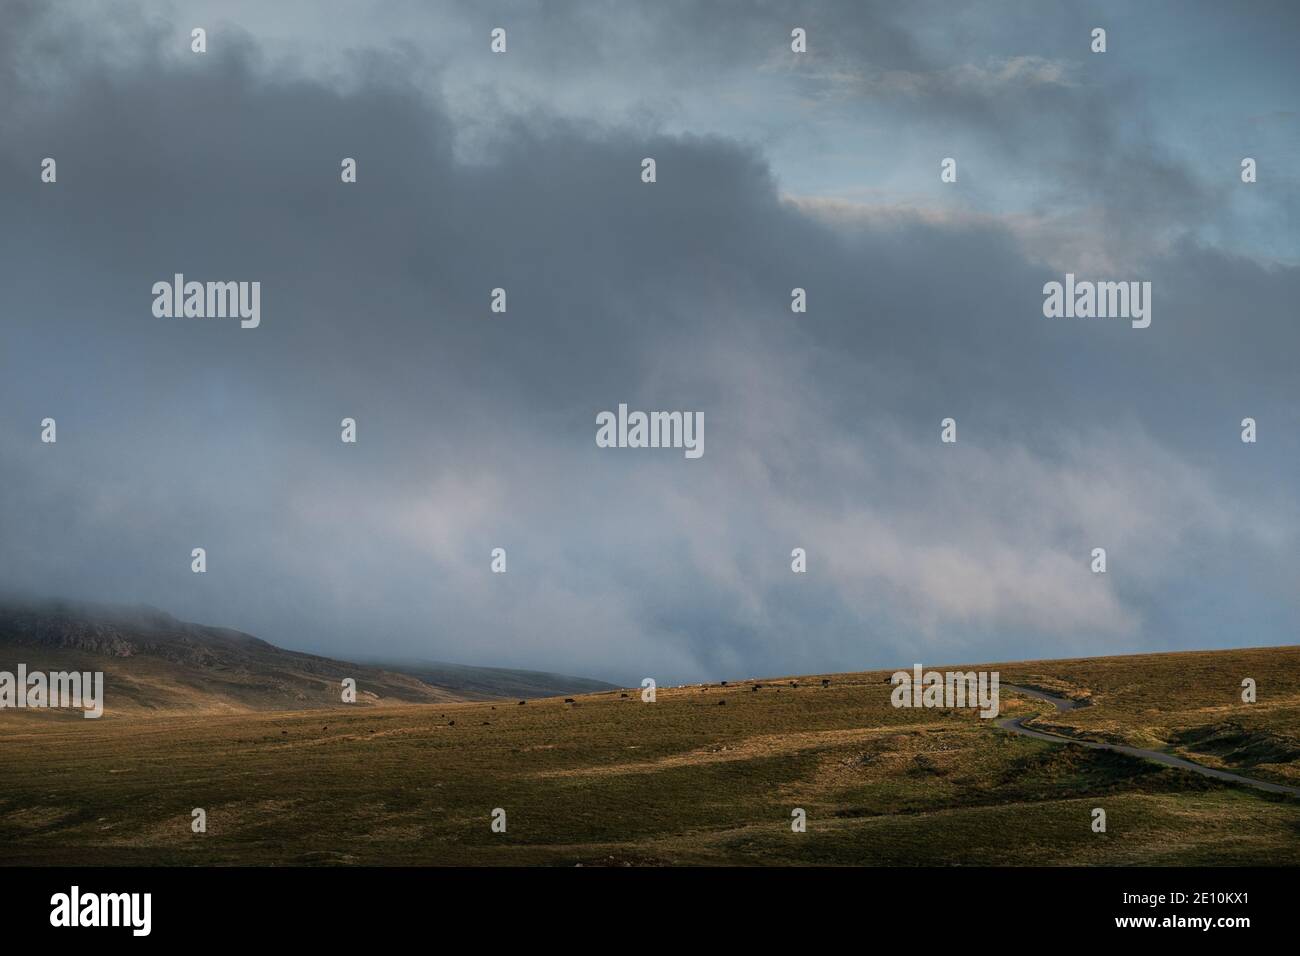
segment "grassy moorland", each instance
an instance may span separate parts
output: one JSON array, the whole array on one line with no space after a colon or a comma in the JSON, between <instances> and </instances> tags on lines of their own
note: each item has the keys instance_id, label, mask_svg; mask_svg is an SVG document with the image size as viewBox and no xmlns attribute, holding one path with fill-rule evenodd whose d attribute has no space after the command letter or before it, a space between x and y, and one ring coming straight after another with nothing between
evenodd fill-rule
<instances>
[{"instance_id":1,"label":"grassy moorland","mask_svg":"<svg viewBox=\"0 0 1300 956\"><path fill-rule=\"evenodd\" d=\"M1134 758L1024 738L964 711L894 709L889 702L888 672L778 681L660 689L656 703L642 703L634 690L545 700L385 705L299 712L105 717L99 721L0 714L0 864L742 864L1300 864L1300 799L1270 795ZM1004 679L1089 698L1092 706L1058 716L1045 704L1003 692L1002 715L1041 712L1044 725L1158 746L1255 776L1294 781L1300 710L1300 651L1280 649L997 665ZM1260 683L1259 704L1240 703L1240 680L1249 675ZM507 832L492 833L489 818L497 806L507 811ZM191 833L191 809L207 810L207 833ZM1091 832L1092 808L1107 810L1108 832ZM807 811L807 833L791 832L791 810ZM1241 728L1231 747L1226 727Z\"/></svg>"},{"instance_id":2,"label":"grassy moorland","mask_svg":"<svg viewBox=\"0 0 1300 956\"><path fill-rule=\"evenodd\" d=\"M1028 662L1000 665L1003 680L1027 685L1092 705L1038 721L1039 725L1069 734L1173 753L1203 764L1285 784L1300 785L1300 647L1178 653L1049 662ZM1255 680L1257 698L1254 704L1242 703L1242 682L1246 677Z\"/></svg>"}]
</instances>

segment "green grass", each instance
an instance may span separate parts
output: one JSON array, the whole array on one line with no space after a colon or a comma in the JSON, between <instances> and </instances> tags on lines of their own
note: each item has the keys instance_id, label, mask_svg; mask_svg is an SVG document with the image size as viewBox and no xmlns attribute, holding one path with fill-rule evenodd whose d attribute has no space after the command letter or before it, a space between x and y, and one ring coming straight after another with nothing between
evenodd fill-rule
<instances>
[{"instance_id":1,"label":"green grass","mask_svg":"<svg viewBox=\"0 0 1300 956\"><path fill-rule=\"evenodd\" d=\"M1174 753L1201 763L1291 785L1300 784L1300 647L1280 647L999 665L1003 681L1023 683L1091 702L1091 706L1048 718L1045 722L1070 733ZM1243 678L1256 680L1258 699L1252 704L1241 700Z\"/></svg>"},{"instance_id":2,"label":"green grass","mask_svg":"<svg viewBox=\"0 0 1300 956\"><path fill-rule=\"evenodd\" d=\"M79 720L0 719L0 862L48 864L649 864L1093 865L1300 863L1300 803L1107 752L1049 744L1010 734L966 711L894 709L882 674L836 675L829 689L803 678L799 686L662 689L654 705L615 692L580 697L576 706L558 701L409 705L290 713ZM1066 682L1094 700L1076 719L1098 721L1105 733L1151 733L1150 703L1164 700L1166 724L1189 724L1209 692L1172 694L1162 684L1178 667L1130 657L1106 664L1003 665L1003 676ZM1227 684L1250 653L1249 664L1289 673L1296 655L1288 650L1231 653L1199 678ZM1279 700L1271 710L1233 716L1275 735L1291 734L1290 707ZM1036 712L1056 721L1044 706L1003 695L1003 713ZM508 811L507 833L490 832L490 813L497 806ZM208 833L190 832L193 807L208 810ZM1092 808L1107 810L1108 833L1091 832ZM807 810L808 832L791 833L790 811Z\"/></svg>"}]
</instances>

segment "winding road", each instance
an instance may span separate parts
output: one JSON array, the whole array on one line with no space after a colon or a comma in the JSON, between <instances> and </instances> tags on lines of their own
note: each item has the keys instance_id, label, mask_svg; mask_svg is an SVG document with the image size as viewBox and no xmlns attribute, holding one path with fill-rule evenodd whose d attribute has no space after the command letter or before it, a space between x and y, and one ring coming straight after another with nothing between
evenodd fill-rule
<instances>
[{"instance_id":1,"label":"winding road","mask_svg":"<svg viewBox=\"0 0 1300 956\"><path fill-rule=\"evenodd\" d=\"M1243 784L1269 792L1300 796L1300 788L1265 781L1205 766L1167 753L1122 745L1090 741L1025 727L1023 722L1031 717L1007 718L997 721L999 727L1026 736L1055 743L1071 743L1091 749L1106 750L1155 761L1163 764L1188 770L1209 777ZM1078 702L1054 696L1035 689L1003 683L1002 688L1052 703L1060 713L1073 710L1081 706Z\"/></svg>"}]
</instances>

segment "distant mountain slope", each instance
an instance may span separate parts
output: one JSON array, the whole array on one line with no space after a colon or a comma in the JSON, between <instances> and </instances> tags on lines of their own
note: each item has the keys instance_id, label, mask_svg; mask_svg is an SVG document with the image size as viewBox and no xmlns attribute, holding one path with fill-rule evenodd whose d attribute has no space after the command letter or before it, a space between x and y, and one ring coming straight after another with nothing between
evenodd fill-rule
<instances>
[{"instance_id":1,"label":"distant mountain slope","mask_svg":"<svg viewBox=\"0 0 1300 956\"><path fill-rule=\"evenodd\" d=\"M508 697L531 698L600 692L618 689L616 685L592 679L538 671L461 665L436 661L377 660L370 662L375 666L412 676L432 686L456 693L470 699L488 699Z\"/></svg>"},{"instance_id":2,"label":"distant mountain slope","mask_svg":"<svg viewBox=\"0 0 1300 956\"><path fill-rule=\"evenodd\" d=\"M434 687L412 676L283 649L239 631L186 623L154 608L82 604L60 601L0 603L0 669L14 672L21 661L31 670L84 670L105 672L105 714L150 712L234 712L342 706L342 680L349 677L357 682L357 703L442 702L465 699L447 687Z\"/></svg>"}]
</instances>

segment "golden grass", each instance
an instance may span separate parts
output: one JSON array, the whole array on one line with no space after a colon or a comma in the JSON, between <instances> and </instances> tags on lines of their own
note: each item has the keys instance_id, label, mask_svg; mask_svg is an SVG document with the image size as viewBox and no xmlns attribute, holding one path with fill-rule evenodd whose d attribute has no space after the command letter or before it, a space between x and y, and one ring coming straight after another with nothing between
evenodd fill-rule
<instances>
[{"instance_id":1,"label":"golden grass","mask_svg":"<svg viewBox=\"0 0 1300 956\"><path fill-rule=\"evenodd\" d=\"M10 863L639 865L688 864L1300 864L1300 803L1119 755L1033 741L998 729L969 711L894 709L889 702L888 672L832 676L826 689L817 676L752 692L748 685L661 689L654 705L613 692L560 700L385 706L324 711L45 721L0 719L0 760L7 782L0 794L0 861ZM999 665L1004 679L1087 693L1093 705L1057 718L1045 704L1004 696L1003 714L1036 712L1077 732L1158 739L1231 720L1257 734L1294 735L1300 665L1295 648L1273 650ZM1234 705L1230 692L1240 673L1260 680L1261 705ZM1234 769L1291 779L1293 767L1285 762ZM497 806L508 811L507 833L490 832L490 813ZM208 833L189 831L194 806L208 810ZM1091 809L1107 809L1108 833L1091 832ZM808 832L790 832L794 807L807 810Z\"/></svg>"}]
</instances>

